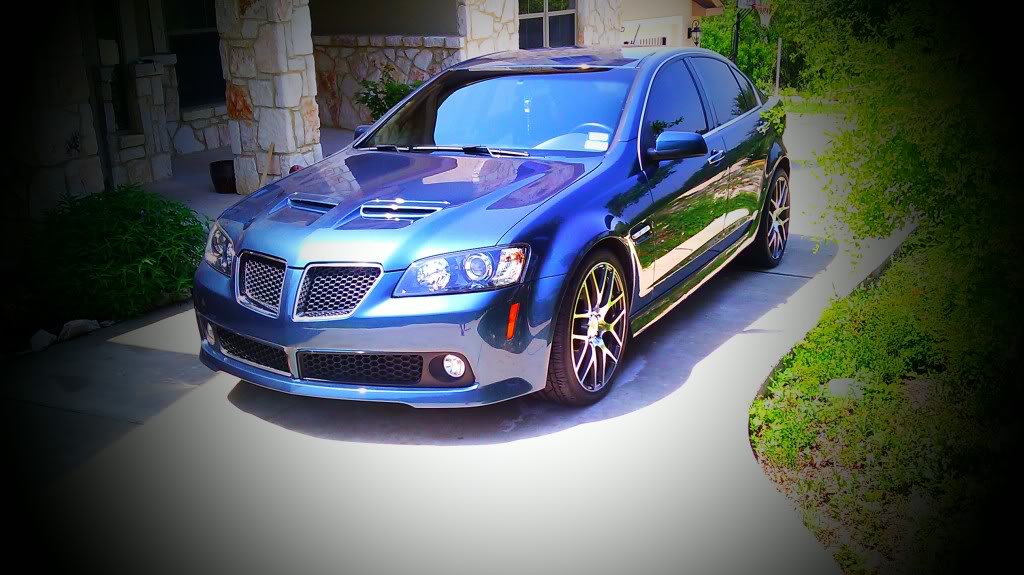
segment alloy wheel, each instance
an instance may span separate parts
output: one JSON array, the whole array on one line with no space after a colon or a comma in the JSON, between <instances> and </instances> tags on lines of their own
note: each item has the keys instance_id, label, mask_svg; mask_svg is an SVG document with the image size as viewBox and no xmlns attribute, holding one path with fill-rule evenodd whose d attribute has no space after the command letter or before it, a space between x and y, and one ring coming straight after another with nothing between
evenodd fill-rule
<instances>
[{"instance_id":1,"label":"alloy wheel","mask_svg":"<svg viewBox=\"0 0 1024 575\"><path fill-rule=\"evenodd\" d=\"M575 374L578 382L586 391L594 393L602 389L610 380L620 360L626 335L626 299L622 279L614 266L606 262L599 262L587 273L575 300L571 325L572 357Z\"/></svg>"},{"instance_id":2,"label":"alloy wheel","mask_svg":"<svg viewBox=\"0 0 1024 575\"><path fill-rule=\"evenodd\" d=\"M772 258L777 260L781 258L788 240L790 216L790 203L788 183L787 178L779 177L776 181L770 198L769 221L770 226L767 236L767 244L769 252Z\"/></svg>"}]
</instances>

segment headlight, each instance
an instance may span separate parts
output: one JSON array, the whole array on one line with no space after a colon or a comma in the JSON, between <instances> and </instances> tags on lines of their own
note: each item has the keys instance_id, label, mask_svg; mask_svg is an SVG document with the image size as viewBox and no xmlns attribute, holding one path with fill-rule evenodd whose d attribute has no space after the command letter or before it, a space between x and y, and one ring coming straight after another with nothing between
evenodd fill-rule
<instances>
[{"instance_id":1,"label":"headlight","mask_svg":"<svg viewBox=\"0 0 1024 575\"><path fill-rule=\"evenodd\" d=\"M394 296L398 297L452 293L460 293L494 289L514 284L522 280L528 259L528 248L524 246L505 246L507 247L488 248L435 256L414 262L406 271L395 289Z\"/></svg>"},{"instance_id":2,"label":"headlight","mask_svg":"<svg viewBox=\"0 0 1024 575\"><path fill-rule=\"evenodd\" d=\"M231 275L235 254L233 243L228 235L218 224L214 223L211 230L207 244L204 257L206 262L213 268L221 273L229 276Z\"/></svg>"}]
</instances>

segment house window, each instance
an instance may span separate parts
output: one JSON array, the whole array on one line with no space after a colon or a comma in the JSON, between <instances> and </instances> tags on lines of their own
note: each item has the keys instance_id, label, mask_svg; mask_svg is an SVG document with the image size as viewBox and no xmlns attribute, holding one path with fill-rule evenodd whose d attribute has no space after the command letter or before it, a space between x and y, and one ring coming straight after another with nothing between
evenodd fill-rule
<instances>
[{"instance_id":1,"label":"house window","mask_svg":"<svg viewBox=\"0 0 1024 575\"><path fill-rule=\"evenodd\" d=\"M176 70L180 107L188 107L221 103L225 102L225 84L220 63L219 37L216 25L215 0L177 0L163 3L169 50L177 56Z\"/></svg>"},{"instance_id":2,"label":"house window","mask_svg":"<svg viewBox=\"0 0 1024 575\"><path fill-rule=\"evenodd\" d=\"M520 48L525 49L549 47L559 47L574 46L576 42L576 0L519 0L519 26Z\"/></svg>"}]
</instances>

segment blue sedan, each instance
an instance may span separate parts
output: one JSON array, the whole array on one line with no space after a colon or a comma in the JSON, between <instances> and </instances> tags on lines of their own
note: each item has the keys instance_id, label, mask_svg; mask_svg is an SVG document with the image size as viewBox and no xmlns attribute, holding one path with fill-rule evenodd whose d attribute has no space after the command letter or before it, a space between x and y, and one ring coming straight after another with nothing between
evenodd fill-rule
<instances>
[{"instance_id":1,"label":"blue sedan","mask_svg":"<svg viewBox=\"0 0 1024 575\"><path fill-rule=\"evenodd\" d=\"M359 127L352 146L265 187L225 211L213 225L204 260L195 277L194 301L202 340L201 357L205 365L267 388L308 396L403 403L420 407L452 407L490 404L533 393L570 406L590 405L608 394L632 340L740 254L764 268L777 266L786 252L790 217L789 164L780 134L784 122L767 122L761 113L774 105L733 64L708 50L622 48L506 52L465 61L428 81L372 126Z\"/></svg>"}]
</instances>

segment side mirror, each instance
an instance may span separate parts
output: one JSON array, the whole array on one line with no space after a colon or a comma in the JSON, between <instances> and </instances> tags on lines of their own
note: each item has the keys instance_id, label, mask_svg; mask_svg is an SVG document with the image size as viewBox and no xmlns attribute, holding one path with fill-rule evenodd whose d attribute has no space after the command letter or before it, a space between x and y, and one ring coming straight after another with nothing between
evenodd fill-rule
<instances>
[{"instance_id":1,"label":"side mirror","mask_svg":"<svg viewBox=\"0 0 1024 575\"><path fill-rule=\"evenodd\" d=\"M371 125L360 125L355 128L354 133L354 140L358 140L362 136L373 126Z\"/></svg>"},{"instance_id":2,"label":"side mirror","mask_svg":"<svg viewBox=\"0 0 1024 575\"><path fill-rule=\"evenodd\" d=\"M660 133L657 138L655 147L648 149L647 154L650 159L657 162L668 160L678 160L688 158L706 156L709 151L704 137L700 134L689 132L667 132Z\"/></svg>"}]
</instances>

